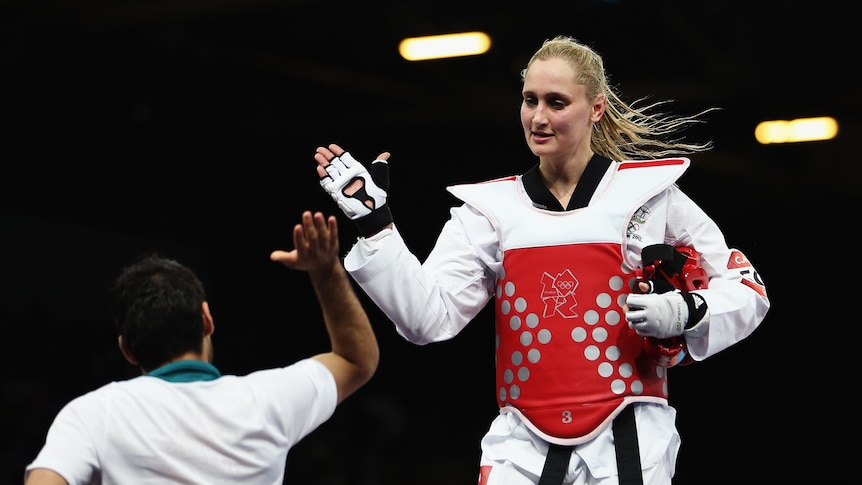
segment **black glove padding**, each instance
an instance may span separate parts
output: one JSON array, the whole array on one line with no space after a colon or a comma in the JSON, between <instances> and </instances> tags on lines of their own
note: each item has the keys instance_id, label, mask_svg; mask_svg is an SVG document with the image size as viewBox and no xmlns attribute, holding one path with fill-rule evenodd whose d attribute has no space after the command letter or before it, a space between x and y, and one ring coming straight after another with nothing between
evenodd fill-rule
<instances>
[{"instance_id":1,"label":"black glove padding","mask_svg":"<svg viewBox=\"0 0 862 485\"><path fill-rule=\"evenodd\" d=\"M354 221L361 236L368 237L378 232L393 221L387 201L387 193L389 182L388 162L384 160L376 160L372 162L370 174L365 167L351 156L348 151L330 160L328 165L324 166L327 174L320 179L321 187L330 195L347 217Z\"/></svg>"}]
</instances>

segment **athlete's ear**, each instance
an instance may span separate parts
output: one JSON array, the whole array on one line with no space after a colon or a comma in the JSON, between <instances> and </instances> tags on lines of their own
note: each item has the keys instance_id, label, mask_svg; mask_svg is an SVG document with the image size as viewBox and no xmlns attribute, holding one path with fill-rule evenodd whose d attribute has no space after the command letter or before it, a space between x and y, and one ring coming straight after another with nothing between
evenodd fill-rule
<instances>
[{"instance_id":1,"label":"athlete's ear","mask_svg":"<svg viewBox=\"0 0 862 485\"><path fill-rule=\"evenodd\" d=\"M121 352L126 360L133 365L138 365L137 361L130 351L124 344L122 334L118 338L118 344Z\"/></svg>"},{"instance_id":2,"label":"athlete's ear","mask_svg":"<svg viewBox=\"0 0 862 485\"><path fill-rule=\"evenodd\" d=\"M593 123L597 123L601 119L605 112L607 107L607 97L604 93L600 93L594 98L591 109L592 110L591 114L590 119Z\"/></svg>"},{"instance_id":3,"label":"athlete's ear","mask_svg":"<svg viewBox=\"0 0 862 485\"><path fill-rule=\"evenodd\" d=\"M207 302L205 300L202 304L202 312L203 328L204 336L211 336L214 332L214 322Z\"/></svg>"}]
</instances>

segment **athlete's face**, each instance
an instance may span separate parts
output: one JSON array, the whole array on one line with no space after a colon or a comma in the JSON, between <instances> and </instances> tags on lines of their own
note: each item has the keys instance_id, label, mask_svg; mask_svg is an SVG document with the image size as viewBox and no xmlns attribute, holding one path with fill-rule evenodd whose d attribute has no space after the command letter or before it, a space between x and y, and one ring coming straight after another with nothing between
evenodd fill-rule
<instances>
[{"instance_id":1,"label":"athlete's face","mask_svg":"<svg viewBox=\"0 0 862 485\"><path fill-rule=\"evenodd\" d=\"M527 143L532 152L543 159L556 159L567 160L582 152L587 157L591 154L590 147L590 137L593 124L599 120L604 111L605 95L600 95L594 100L587 99L585 86L575 82L575 72L567 62L559 58L534 61L525 75L522 93L523 99L520 111L521 121Z\"/></svg>"}]
</instances>

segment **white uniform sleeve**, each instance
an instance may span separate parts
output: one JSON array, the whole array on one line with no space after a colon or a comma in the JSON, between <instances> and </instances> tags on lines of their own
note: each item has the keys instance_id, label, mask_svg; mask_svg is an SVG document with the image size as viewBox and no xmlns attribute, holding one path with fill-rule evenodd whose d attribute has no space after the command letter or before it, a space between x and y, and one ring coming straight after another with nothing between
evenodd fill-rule
<instances>
[{"instance_id":1,"label":"white uniform sleeve","mask_svg":"<svg viewBox=\"0 0 862 485\"><path fill-rule=\"evenodd\" d=\"M49 469L59 474L71 485L98 483L99 475L99 464L94 437L101 436L101 420L96 416L102 408L94 407L95 394L89 393L75 399L66 404L56 416L47 433L45 443L35 459L25 468L25 480L30 471L37 468ZM90 404L84 402L89 400Z\"/></svg>"},{"instance_id":2,"label":"white uniform sleeve","mask_svg":"<svg viewBox=\"0 0 862 485\"><path fill-rule=\"evenodd\" d=\"M370 239L360 239L346 255L344 263L346 269L372 300L394 323L399 334L409 341L419 345L446 340L455 336L482 310L492 296L500 259L498 239L494 229L486 218L467 205L451 208L450 218L444 226L432 250L423 264L411 253L396 227Z\"/></svg>"},{"instance_id":3,"label":"white uniform sleeve","mask_svg":"<svg viewBox=\"0 0 862 485\"><path fill-rule=\"evenodd\" d=\"M694 291L702 296L708 305L709 319L685 333L689 354L696 360L702 360L729 347L750 335L759 325L764 318L770 306L765 287L757 271L739 250L728 247L723 234L716 223L684 193L675 186L667 191L668 201L667 244L678 245L691 245L702 255L701 263L709 277L708 289Z\"/></svg>"},{"instance_id":4,"label":"white uniform sleeve","mask_svg":"<svg viewBox=\"0 0 862 485\"><path fill-rule=\"evenodd\" d=\"M258 384L255 392L271 396L272 406L268 408L272 414L267 418L273 422L280 423L280 427L291 447L332 417L337 405L337 385L330 371L318 361L308 358L299 361L289 367L260 370L249 374L247 379Z\"/></svg>"}]
</instances>

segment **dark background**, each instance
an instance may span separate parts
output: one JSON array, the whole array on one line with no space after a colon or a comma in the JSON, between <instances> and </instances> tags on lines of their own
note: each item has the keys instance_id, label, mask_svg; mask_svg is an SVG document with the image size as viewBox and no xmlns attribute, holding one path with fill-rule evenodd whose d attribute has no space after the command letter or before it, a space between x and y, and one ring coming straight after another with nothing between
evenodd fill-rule
<instances>
[{"instance_id":1,"label":"dark background","mask_svg":"<svg viewBox=\"0 0 862 485\"><path fill-rule=\"evenodd\" d=\"M68 400L110 381L137 375L121 358L107 314L107 289L120 268L144 252L157 251L189 264L204 279L216 324L216 364L223 373L239 374L292 361L327 349L326 334L306 276L268 261L270 250L292 248L291 230L305 208L335 213L334 203L319 189L312 156L317 145L339 142L365 162L384 150L392 151L390 200L397 223L415 253L426 256L453 203L444 186L522 172L534 164L519 126L520 70L546 37L570 34L599 50L613 82L625 99L674 99L672 110L686 115L712 106L723 108L690 135L715 140L715 151L697 155L679 183L722 226L730 245L742 249L764 277L774 307L752 337L700 364L671 370L671 395L683 441L675 484L817 483L842 475L849 454L825 437L855 428L849 393L858 370L853 348L859 334L852 310L856 277L852 255L859 178L860 97L857 91L860 45L850 11L827 3L594 0L542 3L249 0L191 1L81 1L5 1L0 12L0 117L0 309L2 389L0 483L19 484L26 464L37 454L53 416ZM496 413L493 384L493 329L489 309L452 341L418 348L397 336L391 323L361 294L378 332L383 357L376 378L340 407L332 419L290 452L286 480L298 484L475 484L478 471L479 441ZM396 45L404 37L481 29L492 36L492 50L485 56L412 63L400 59ZM836 140L788 146L759 146L752 136L758 120L833 115L841 125ZM356 235L341 218L342 249L346 252Z\"/></svg>"}]
</instances>

